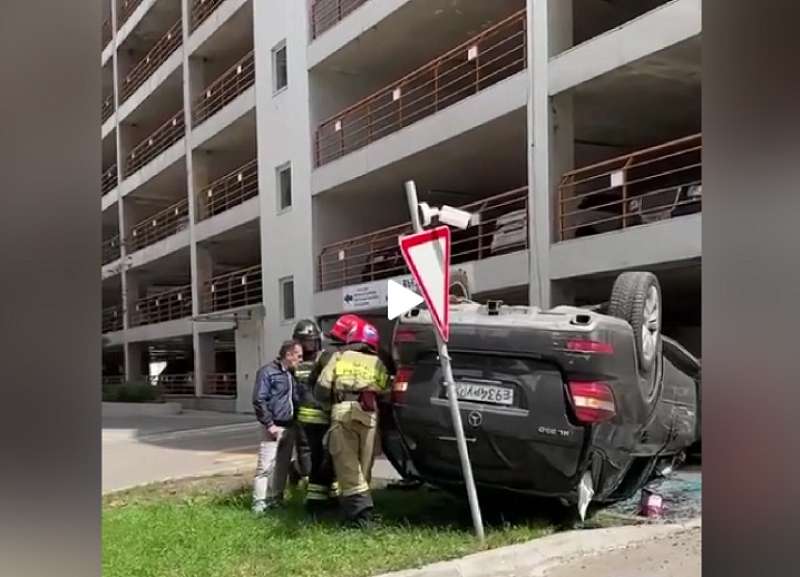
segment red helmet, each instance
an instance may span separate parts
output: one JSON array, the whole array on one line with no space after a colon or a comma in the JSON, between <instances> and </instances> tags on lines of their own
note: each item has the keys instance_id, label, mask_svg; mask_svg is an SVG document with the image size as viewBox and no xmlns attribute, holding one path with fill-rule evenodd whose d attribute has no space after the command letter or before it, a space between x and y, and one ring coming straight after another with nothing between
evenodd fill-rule
<instances>
[{"instance_id":1,"label":"red helmet","mask_svg":"<svg viewBox=\"0 0 800 577\"><path fill-rule=\"evenodd\" d=\"M361 343L377 351L379 344L379 334L377 328L370 323L364 321L358 325L353 333L349 337L347 343Z\"/></svg>"},{"instance_id":2,"label":"red helmet","mask_svg":"<svg viewBox=\"0 0 800 577\"><path fill-rule=\"evenodd\" d=\"M350 336L356 329L357 327L367 322L360 317L353 314L346 314L341 316L336 320L329 333L332 338L342 343L347 343Z\"/></svg>"},{"instance_id":3,"label":"red helmet","mask_svg":"<svg viewBox=\"0 0 800 577\"><path fill-rule=\"evenodd\" d=\"M376 350L379 345L379 334L376 327L357 315L351 314L347 314L338 318L331 329L330 334L331 337L345 344L360 343L367 345Z\"/></svg>"}]
</instances>

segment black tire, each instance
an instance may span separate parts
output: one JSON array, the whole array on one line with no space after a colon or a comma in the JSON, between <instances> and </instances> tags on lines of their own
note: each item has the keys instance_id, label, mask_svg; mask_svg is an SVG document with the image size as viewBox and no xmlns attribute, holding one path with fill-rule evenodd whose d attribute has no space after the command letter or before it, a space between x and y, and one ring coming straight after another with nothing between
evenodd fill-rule
<instances>
[{"instance_id":1,"label":"black tire","mask_svg":"<svg viewBox=\"0 0 800 577\"><path fill-rule=\"evenodd\" d=\"M614 284L608 314L626 321L630 324L633 330L640 378L644 379L647 384L645 392L648 402L653 398L660 371L662 349L661 332L662 320L661 291L657 276L648 272L626 272L619 275Z\"/></svg>"}]
</instances>

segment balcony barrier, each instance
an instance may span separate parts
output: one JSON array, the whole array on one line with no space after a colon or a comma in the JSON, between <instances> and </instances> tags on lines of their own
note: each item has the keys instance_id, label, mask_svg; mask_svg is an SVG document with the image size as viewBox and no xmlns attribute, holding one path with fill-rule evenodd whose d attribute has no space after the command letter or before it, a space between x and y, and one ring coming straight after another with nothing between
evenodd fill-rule
<instances>
[{"instance_id":1,"label":"balcony barrier","mask_svg":"<svg viewBox=\"0 0 800 577\"><path fill-rule=\"evenodd\" d=\"M130 314L130 326L139 326L163 322L190 317L192 313L192 297L191 284L183 287L173 289L151 296L143 298L135 302Z\"/></svg>"},{"instance_id":2,"label":"balcony barrier","mask_svg":"<svg viewBox=\"0 0 800 577\"><path fill-rule=\"evenodd\" d=\"M102 375L102 386L106 387L121 386L125 384L125 377L122 375Z\"/></svg>"},{"instance_id":3,"label":"balcony barrier","mask_svg":"<svg viewBox=\"0 0 800 577\"><path fill-rule=\"evenodd\" d=\"M102 242L102 264L106 265L115 261L121 257L121 244L119 235L116 235Z\"/></svg>"},{"instance_id":4,"label":"balcony barrier","mask_svg":"<svg viewBox=\"0 0 800 577\"><path fill-rule=\"evenodd\" d=\"M459 208L474 213L473 224L465 230L453 230L451 242L451 260L453 264L483 259L488 257L522 250L528 248L528 188L524 187L468 204ZM325 290L407 274L408 270L398 247L398 236L412 233L411 223L405 223L329 245L322 249L319 259L319 289Z\"/></svg>"},{"instance_id":5,"label":"balcony barrier","mask_svg":"<svg viewBox=\"0 0 800 577\"><path fill-rule=\"evenodd\" d=\"M152 384L159 387L162 391L164 395L187 396L195 396L194 376L193 373L185 373L183 374L176 374L152 376L145 378Z\"/></svg>"},{"instance_id":6,"label":"balcony barrier","mask_svg":"<svg viewBox=\"0 0 800 577\"><path fill-rule=\"evenodd\" d=\"M366 2L368 0L316 0L311 7L312 37L316 38L321 34L335 25Z\"/></svg>"},{"instance_id":7,"label":"balcony barrier","mask_svg":"<svg viewBox=\"0 0 800 577\"><path fill-rule=\"evenodd\" d=\"M142 2L144 0L120 0L118 7L119 12L118 21L119 19L118 26L122 27Z\"/></svg>"},{"instance_id":8,"label":"balcony barrier","mask_svg":"<svg viewBox=\"0 0 800 577\"><path fill-rule=\"evenodd\" d=\"M169 237L187 228L189 224L189 211L188 200L183 199L137 224L131 229L131 233L127 241L127 245L131 253Z\"/></svg>"},{"instance_id":9,"label":"balcony barrier","mask_svg":"<svg viewBox=\"0 0 800 577\"><path fill-rule=\"evenodd\" d=\"M250 52L230 68L211 84L206 89L194 102L193 113L193 125L197 126L227 105L253 85L255 81L254 53Z\"/></svg>"},{"instance_id":10,"label":"balcony barrier","mask_svg":"<svg viewBox=\"0 0 800 577\"><path fill-rule=\"evenodd\" d=\"M565 240L598 234L699 212L702 206L702 142L701 133L669 142L565 173L559 187L559 240Z\"/></svg>"},{"instance_id":11,"label":"balcony barrier","mask_svg":"<svg viewBox=\"0 0 800 577\"><path fill-rule=\"evenodd\" d=\"M353 105L320 124L316 133L316 165L320 166L367 145L454 104L523 70L527 64L526 12L522 10L394 83Z\"/></svg>"},{"instance_id":12,"label":"balcony barrier","mask_svg":"<svg viewBox=\"0 0 800 577\"><path fill-rule=\"evenodd\" d=\"M154 159L185 136L184 112L181 110L155 131L147 138L138 144L127 156L126 177L131 175Z\"/></svg>"},{"instance_id":13,"label":"balcony barrier","mask_svg":"<svg viewBox=\"0 0 800 577\"><path fill-rule=\"evenodd\" d=\"M114 107L113 94L106 97L102 102L101 117L102 122L104 123L110 118L114 111Z\"/></svg>"},{"instance_id":14,"label":"balcony barrier","mask_svg":"<svg viewBox=\"0 0 800 577\"><path fill-rule=\"evenodd\" d=\"M262 302L263 298L262 291L262 277L261 264L216 276L204 283L201 306L202 312L214 312L228 310Z\"/></svg>"},{"instance_id":15,"label":"balcony barrier","mask_svg":"<svg viewBox=\"0 0 800 577\"><path fill-rule=\"evenodd\" d=\"M102 42L102 46L104 49L111 40L113 36L111 21L110 17L103 21L102 28L102 34L101 38Z\"/></svg>"},{"instance_id":16,"label":"balcony barrier","mask_svg":"<svg viewBox=\"0 0 800 577\"><path fill-rule=\"evenodd\" d=\"M236 397L237 393L236 378L236 373L213 373L206 375L204 383L203 391L203 395L216 396Z\"/></svg>"},{"instance_id":17,"label":"balcony barrier","mask_svg":"<svg viewBox=\"0 0 800 577\"><path fill-rule=\"evenodd\" d=\"M123 80L120 94L121 98L121 103L126 101L175 51L183 42L181 18L179 19L153 47L130 71Z\"/></svg>"},{"instance_id":18,"label":"balcony barrier","mask_svg":"<svg viewBox=\"0 0 800 577\"><path fill-rule=\"evenodd\" d=\"M203 220L224 212L258 195L258 172L257 159L254 159L236 170L216 180L198 193L198 220Z\"/></svg>"},{"instance_id":19,"label":"balcony barrier","mask_svg":"<svg viewBox=\"0 0 800 577\"><path fill-rule=\"evenodd\" d=\"M106 333L119 331L123 329L123 312L121 306L114 306L103 309L102 314L102 333Z\"/></svg>"},{"instance_id":20,"label":"balcony barrier","mask_svg":"<svg viewBox=\"0 0 800 577\"><path fill-rule=\"evenodd\" d=\"M116 188L118 181L117 165L113 163L101 176L101 191L103 196Z\"/></svg>"},{"instance_id":21,"label":"balcony barrier","mask_svg":"<svg viewBox=\"0 0 800 577\"><path fill-rule=\"evenodd\" d=\"M191 31L194 32L225 0L194 0L191 9Z\"/></svg>"}]
</instances>

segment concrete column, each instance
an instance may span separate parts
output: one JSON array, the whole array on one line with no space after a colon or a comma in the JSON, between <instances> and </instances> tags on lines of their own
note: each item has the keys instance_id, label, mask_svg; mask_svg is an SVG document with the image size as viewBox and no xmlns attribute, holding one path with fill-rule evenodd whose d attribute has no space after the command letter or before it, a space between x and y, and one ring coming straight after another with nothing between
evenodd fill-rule
<instances>
[{"instance_id":1,"label":"concrete column","mask_svg":"<svg viewBox=\"0 0 800 577\"><path fill-rule=\"evenodd\" d=\"M549 59L555 54L570 46L572 41L572 0L529 0L528 5L529 51L528 53L531 87L528 105L529 139L532 155L529 159L529 216L531 224L530 231L530 273L531 281L529 285L530 304L545 307L551 306L551 288L549 272L550 247L554 239L553 233L554 217L557 207L554 202L553 192L559 180L558 167L570 162L560 157L555 164L552 157L556 152L555 131L558 126L552 101L549 96ZM559 138L559 149L565 155L572 146L570 142L571 125L571 110L569 107L568 129Z\"/></svg>"},{"instance_id":2,"label":"concrete column","mask_svg":"<svg viewBox=\"0 0 800 577\"><path fill-rule=\"evenodd\" d=\"M194 323L193 331L195 387L196 395L202 395L206 374L214 371L213 334L204 333L198 333L198 324ZM197 317L204 310L201 301L204 297L205 286L212 276L213 272L213 261L210 253L206 248L193 244L193 252L195 256L193 260L194 267L193 280L193 316Z\"/></svg>"},{"instance_id":3,"label":"concrete column","mask_svg":"<svg viewBox=\"0 0 800 577\"><path fill-rule=\"evenodd\" d=\"M207 78L206 67L206 61L202 58L196 57L188 58L189 90L190 101L194 101L197 97L203 93L212 79Z\"/></svg>"},{"instance_id":4,"label":"concrete column","mask_svg":"<svg viewBox=\"0 0 800 577\"><path fill-rule=\"evenodd\" d=\"M194 374L195 392L196 396L201 396L204 392L204 386L207 375L216 371L216 363L214 349L214 338L213 333L205 333L201 334L195 333L194 338Z\"/></svg>"},{"instance_id":5,"label":"concrete column","mask_svg":"<svg viewBox=\"0 0 800 577\"><path fill-rule=\"evenodd\" d=\"M194 205L193 211L195 216L195 223L206 217L203 207L205 199L201 198L201 192L209 183L208 158L209 153L202 151L193 151L192 168L192 176L194 193L192 196L192 201Z\"/></svg>"},{"instance_id":6,"label":"concrete column","mask_svg":"<svg viewBox=\"0 0 800 577\"><path fill-rule=\"evenodd\" d=\"M126 271L124 274L123 293L123 305L126 312L124 320L124 325L125 329L131 329L131 319L135 311L135 303L143 296L142 291L143 287L141 286L140 279Z\"/></svg>"},{"instance_id":7,"label":"concrete column","mask_svg":"<svg viewBox=\"0 0 800 577\"><path fill-rule=\"evenodd\" d=\"M253 319L238 321L235 331L237 395L236 412L253 412L251 397L256 374L261 366L266 363L268 356L264 354L262 337L263 333L263 319L255 314Z\"/></svg>"},{"instance_id":8,"label":"concrete column","mask_svg":"<svg viewBox=\"0 0 800 577\"><path fill-rule=\"evenodd\" d=\"M267 359L276 351L281 341L291 335L293 321L286 322L281 318L279 278L293 277L296 319L311 316L314 310L314 263L312 229L311 169L312 131L310 120L310 99L304 96L308 94L309 76L306 58L307 50L308 12L305 2L290 2L274 3L254 2L254 34L256 61L256 90L260 103L257 119L262 274L265 311L263 331L264 348ZM275 168L291 162L293 191L291 210L277 214ZM287 49L288 87L277 94L273 94L271 53L274 46L285 39Z\"/></svg>"},{"instance_id":9,"label":"concrete column","mask_svg":"<svg viewBox=\"0 0 800 577\"><path fill-rule=\"evenodd\" d=\"M125 377L127 381L134 381L149 374L146 343L137 342L133 343L125 343Z\"/></svg>"},{"instance_id":10,"label":"concrete column","mask_svg":"<svg viewBox=\"0 0 800 577\"><path fill-rule=\"evenodd\" d=\"M191 0L181 0L182 10L183 56L183 87L184 119L187 132L185 155L187 178L187 188L189 211L190 259L192 285L192 315L196 318L200 310L200 298L203 282L210 275L211 265L210 255L204 254L199 256L195 233L196 213L194 178L194 167L192 150L191 125L192 82L189 53L186 48L189 44L190 28ZM195 395L200 395L202 391L204 375L208 366L209 345L213 359L213 340L210 346L207 339L208 335L199 334L196 322L192 324L192 336L194 355Z\"/></svg>"},{"instance_id":11,"label":"concrete column","mask_svg":"<svg viewBox=\"0 0 800 577\"><path fill-rule=\"evenodd\" d=\"M210 312L204 308L204 302L206 290L206 283L209 282L213 275L213 260L210 251L204 246L199 245L195 247L196 256L195 261L195 269L193 289L196 289L196 294L193 294L194 303L193 304L193 314L196 316L203 312Z\"/></svg>"}]
</instances>

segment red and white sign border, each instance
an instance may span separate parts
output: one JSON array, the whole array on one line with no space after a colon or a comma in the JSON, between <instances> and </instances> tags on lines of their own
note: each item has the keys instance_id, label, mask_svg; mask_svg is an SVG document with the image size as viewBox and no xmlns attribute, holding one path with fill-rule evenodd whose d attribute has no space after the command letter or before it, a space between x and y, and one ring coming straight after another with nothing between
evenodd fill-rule
<instances>
[{"instance_id":1,"label":"red and white sign border","mask_svg":"<svg viewBox=\"0 0 800 577\"><path fill-rule=\"evenodd\" d=\"M433 229L400 237L399 241L401 252L406 263L410 270L415 281L422 292L435 326L443 340L447 343L449 336L449 311L450 273L451 233L449 226L440 226ZM432 304L428 288L422 280L416 265L408 253L411 248L430 242L438 242L441 238L445 238L444 259L444 294L442 317Z\"/></svg>"}]
</instances>

